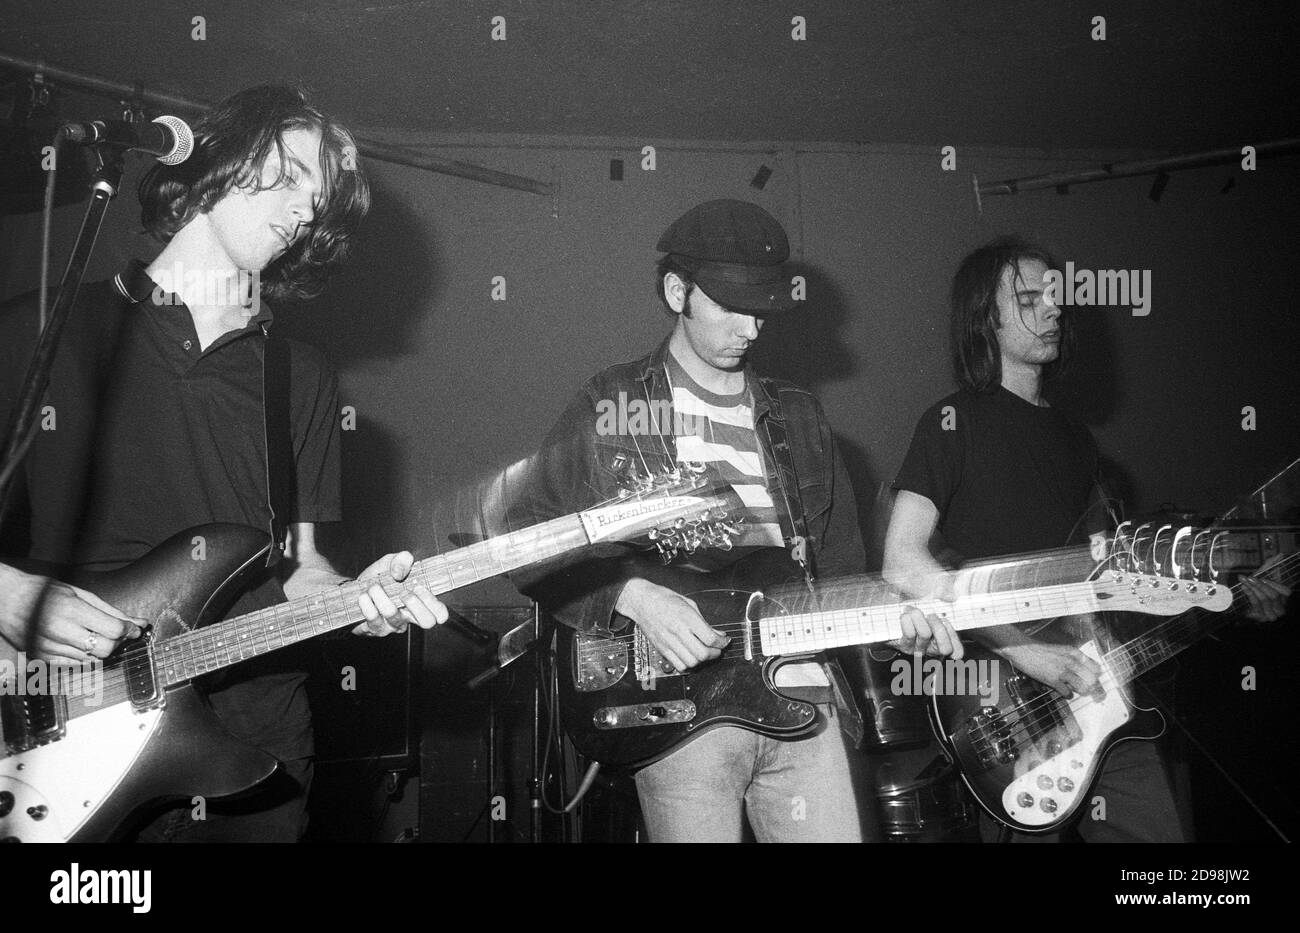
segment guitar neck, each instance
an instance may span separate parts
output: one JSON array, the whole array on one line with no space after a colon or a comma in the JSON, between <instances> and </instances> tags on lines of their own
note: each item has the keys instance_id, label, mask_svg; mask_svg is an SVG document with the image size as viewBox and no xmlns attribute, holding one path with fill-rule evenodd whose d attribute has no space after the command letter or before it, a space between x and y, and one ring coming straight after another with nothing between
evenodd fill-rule
<instances>
[{"instance_id":1,"label":"guitar neck","mask_svg":"<svg viewBox=\"0 0 1300 933\"><path fill-rule=\"evenodd\" d=\"M1168 660L1228 623L1250 607L1241 583L1233 588L1233 601L1230 613L1213 613L1195 609L1162 621L1135 638L1109 651L1106 657L1107 665L1117 684L1125 684ZM1300 555L1292 553L1256 577L1274 580L1293 587L1300 578Z\"/></svg>"},{"instance_id":2,"label":"guitar neck","mask_svg":"<svg viewBox=\"0 0 1300 933\"><path fill-rule=\"evenodd\" d=\"M547 560L588 544L589 538L580 516L568 515L416 562L408 578L400 585L387 574L343 584L302 598L218 622L159 643L155 649L160 678L168 686L245 661L331 631L354 625L364 620L357 598L377 582L401 606L400 591L412 581L425 585L437 595L541 561Z\"/></svg>"},{"instance_id":3,"label":"guitar neck","mask_svg":"<svg viewBox=\"0 0 1300 933\"><path fill-rule=\"evenodd\" d=\"M952 602L936 599L899 601L897 591L881 582L859 585L856 594L834 593L831 602L852 604L844 608L829 608L771 616L759 619L762 651L769 656L819 652L833 648L886 642L902 637L901 612L909 606L948 619L958 631L1025 622L1098 611L1104 608L1091 582L1077 582L962 596Z\"/></svg>"}]
</instances>

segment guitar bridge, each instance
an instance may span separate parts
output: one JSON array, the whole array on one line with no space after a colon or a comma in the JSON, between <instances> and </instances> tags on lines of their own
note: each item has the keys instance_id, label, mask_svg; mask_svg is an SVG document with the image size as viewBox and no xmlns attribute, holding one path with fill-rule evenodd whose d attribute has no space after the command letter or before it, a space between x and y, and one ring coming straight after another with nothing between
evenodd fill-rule
<instances>
[{"instance_id":1,"label":"guitar bridge","mask_svg":"<svg viewBox=\"0 0 1300 933\"><path fill-rule=\"evenodd\" d=\"M638 628L635 633L634 650L636 677L642 684L651 684L659 678L667 676L678 676L679 672L650 642Z\"/></svg>"},{"instance_id":2,"label":"guitar bridge","mask_svg":"<svg viewBox=\"0 0 1300 933\"><path fill-rule=\"evenodd\" d=\"M1000 765L1013 764L1019 757L1013 735L1013 726L997 707L985 707L981 712L967 721L967 730L972 746L984 768L991 769Z\"/></svg>"},{"instance_id":3,"label":"guitar bridge","mask_svg":"<svg viewBox=\"0 0 1300 933\"><path fill-rule=\"evenodd\" d=\"M620 681L629 669L628 649L625 638L607 638L581 633L575 636L573 647L574 657L574 687L579 692L593 692L607 689Z\"/></svg>"}]
</instances>

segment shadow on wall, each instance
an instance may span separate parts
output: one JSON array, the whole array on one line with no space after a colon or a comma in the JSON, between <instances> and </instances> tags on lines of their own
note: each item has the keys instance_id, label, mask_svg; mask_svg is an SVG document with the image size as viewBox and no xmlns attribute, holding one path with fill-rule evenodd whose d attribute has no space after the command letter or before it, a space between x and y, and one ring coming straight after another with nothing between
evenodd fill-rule
<instances>
[{"instance_id":1,"label":"shadow on wall","mask_svg":"<svg viewBox=\"0 0 1300 933\"><path fill-rule=\"evenodd\" d=\"M324 527L319 545L321 552L342 572L354 575L384 554L399 549L417 550L417 542L401 542L393 540L393 529L401 527L401 498L398 485L402 456L395 439L372 419L358 417L355 431L343 431L342 459L343 521Z\"/></svg>"},{"instance_id":2,"label":"shadow on wall","mask_svg":"<svg viewBox=\"0 0 1300 933\"><path fill-rule=\"evenodd\" d=\"M1074 319L1076 344L1068 366L1051 393L1052 400L1092 428L1109 423L1114 416L1121 394L1119 382L1120 374L1115 364L1115 329L1113 309L1102 307L1082 307L1070 309Z\"/></svg>"},{"instance_id":3,"label":"shadow on wall","mask_svg":"<svg viewBox=\"0 0 1300 933\"><path fill-rule=\"evenodd\" d=\"M377 179L372 179L372 208L361 229L353 254L344 270L332 279L323 296L294 308L283 317L282 333L308 341L323 349L341 372L358 363L407 355L417 340L421 319L431 312L439 293L440 260L432 238L406 202Z\"/></svg>"},{"instance_id":4,"label":"shadow on wall","mask_svg":"<svg viewBox=\"0 0 1300 933\"><path fill-rule=\"evenodd\" d=\"M837 434L836 441L853 489L859 526L867 553L867 563L864 570L868 572L878 572L883 552L883 532L888 520L892 500L883 501L881 491L888 483L882 483L872 472L869 458L864 450L844 436Z\"/></svg>"},{"instance_id":5,"label":"shadow on wall","mask_svg":"<svg viewBox=\"0 0 1300 933\"><path fill-rule=\"evenodd\" d=\"M793 275L802 275L806 281L808 300L799 309L775 315L765 322L761 337L752 351L751 360L758 371L764 375L788 380L817 393L819 386L852 377L855 369L852 355L838 336L849 313L843 293L835 280L818 267L800 265L791 266Z\"/></svg>"},{"instance_id":6,"label":"shadow on wall","mask_svg":"<svg viewBox=\"0 0 1300 933\"><path fill-rule=\"evenodd\" d=\"M1126 466L1108 456L1103 452L1099 457L1099 480L1107 498L1110 511L1113 515L1107 515L1107 530L1112 532L1118 523L1112 519L1122 520L1132 514L1135 500L1135 486L1133 474Z\"/></svg>"},{"instance_id":7,"label":"shadow on wall","mask_svg":"<svg viewBox=\"0 0 1300 933\"><path fill-rule=\"evenodd\" d=\"M376 179L372 191L372 206L346 269L332 280L321 298L293 307L277 318L279 332L308 342L324 351L341 374L366 363L407 355L417 343L422 319L434 307L438 293L439 260L431 237L408 205ZM401 454L395 438L373 419L356 412L355 429L342 431L343 523L323 530L321 548L341 570L358 571L386 552L401 547L415 548L419 543L391 541L393 530L405 527L398 512L402 498ZM359 400L348 396L346 379L340 401L342 406L357 405Z\"/></svg>"},{"instance_id":8,"label":"shadow on wall","mask_svg":"<svg viewBox=\"0 0 1300 933\"><path fill-rule=\"evenodd\" d=\"M761 337L754 349L751 358L756 369L764 375L788 380L818 394L821 387L837 381L854 378L855 359L839 335L850 312L842 291L834 279L818 267L794 264L791 273L805 277L808 299L804 306L794 311L777 315L765 322ZM866 451L837 432L837 444L853 486L860 528L869 529L878 487ZM870 539L864 531L864 540Z\"/></svg>"}]
</instances>

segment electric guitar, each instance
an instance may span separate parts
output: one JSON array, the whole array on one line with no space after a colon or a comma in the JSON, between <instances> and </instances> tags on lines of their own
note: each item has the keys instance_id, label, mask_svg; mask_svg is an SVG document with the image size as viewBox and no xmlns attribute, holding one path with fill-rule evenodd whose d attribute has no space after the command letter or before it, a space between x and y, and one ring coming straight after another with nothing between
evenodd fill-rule
<instances>
[{"instance_id":1,"label":"electric guitar","mask_svg":"<svg viewBox=\"0 0 1300 933\"><path fill-rule=\"evenodd\" d=\"M783 694L773 679L779 666L829 649L886 642L901 637L901 612L908 606L948 618L958 631L1112 609L1173 616L1195 606L1218 613L1231 605L1229 592L1183 578L1109 570L1090 580L1062 582L1064 549L985 565L964 577L966 594L953 601L905 599L879 577L858 577L824 582L810 592L804 583L788 583L762 590L762 584L789 577L790 558L784 551L767 547L724 570L705 575L676 567L646 567L637 574L694 599L705 621L731 638L721 657L679 674L634 624L626 633L602 637L561 626L556 630L561 715L568 735L582 754L607 765L638 766L661 758L679 745L717 726L734 725L773 737L795 737L816 728L816 706Z\"/></svg>"},{"instance_id":2,"label":"electric guitar","mask_svg":"<svg viewBox=\"0 0 1300 933\"><path fill-rule=\"evenodd\" d=\"M0 841L97 841L114 835L145 803L193 797L220 798L246 792L275 772L275 759L232 738L191 683L194 679L312 637L363 621L356 598L377 581L400 603L400 586L386 575L349 583L279 605L217 622L236 597L265 566L271 543L266 533L240 524L208 524L181 532L122 570L72 580L128 615L150 623L141 639L124 645L104 664L63 670L53 688L45 682L46 665L17 655L0 664L0 725L5 745L0 763ZM700 475L689 472L639 481L634 489L592 509L545 522L420 561L409 576L437 594L583 548L649 536L662 553L728 544L735 524L726 517L727 500L709 493Z\"/></svg>"},{"instance_id":3,"label":"electric guitar","mask_svg":"<svg viewBox=\"0 0 1300 933\"><path fill-rule=\"evenodd\" d=\"M1136 706L1126 685L1232 619L1231 614L1208 614L1204 606L1156 623L1138 637L1112 648L1087 637L1070 642L1101 666L1100 689L1096 695L1076 695L1070 700L979 646L967 647L967 660L988 673L975 689L959 693L934 692L928 704L932 727L946 753L983 810L1006 826L1025 833L1053 833L1079 814L1110 750L1120 741L1157 738L1164 732L1165 722L1159 711ZM1167 557L1155 556L1154 545L1145 559L1131 545L1141 535L1125 536L1123 524L1117 532L1117 559L1132 571L1158 564L1170 566L1175 579L1200 579L1200 592L1231 601L1234 609L1244 609L1245 599L1232 588L1216 585L1219 547L1230 533L1221 530L1174 538ZM1291 586L1300 574L1300 554L1290 554L1257 576L1274 578ZM993 704L980 697L997 698Z\"/></svg>"}]
</instances>

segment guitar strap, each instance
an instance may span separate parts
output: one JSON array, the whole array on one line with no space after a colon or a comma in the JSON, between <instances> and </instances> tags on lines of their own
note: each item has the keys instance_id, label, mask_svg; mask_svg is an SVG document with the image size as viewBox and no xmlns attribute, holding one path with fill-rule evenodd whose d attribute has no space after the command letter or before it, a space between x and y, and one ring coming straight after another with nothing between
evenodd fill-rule
<instances>
[{"instance_id":1,"label":"guitar strap","mask_svg":"<svg viewBox=\"0 0 1300 933\"><path fill-rule=\"evenodd\" d=\"M799 492L798 478L794 463L784 420L770 414L763 421L775 467L778 488L783 498L792 527L792 534L789 540L792 558L802 567L807 585L811 589L816 577L815 561L808 544L807 522Z\"/></svg>"},{"instance_id":2,"label":"guitar strap","mask_svg":"<svg viewBox=\"0 0 1300 933\"><path fill-rule=\"evenodd\" d=\"M809 545L807 521L799 491L798 478L784 420L770 414L763 420L775 468L779 491L784 499L793 530L790 540L792 558L802 567L807 588L815 600L819 595L813 584L817 577L814 555ZM854 697L853 689L839 663L828 663L821 666L829 681L830 701L841 713L839 720L840 728L855 749L861 746L865 733L865 726ZM812 702L825 702L825 698L810 696L806 697ZM800 688L784 688L793 696L797 696ZM777 410L783 417L785 413L783 407Z\"/></svg>"},{"instance_id":3,"label":"guitar strap","mask_svg":"<svg viewBox=\"0 0 1300 933\"><path fill-rule=\"evenodd\" d=\"M267 567L274 566L283 556L293 493L294 473L290 424L290 373L288 344L286 340L266 334L264 342L263 373L263 399L267 478L267 499L270 511L269 530L274 543L267 557Z\"/></svg>"}]
</instances>

